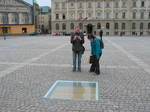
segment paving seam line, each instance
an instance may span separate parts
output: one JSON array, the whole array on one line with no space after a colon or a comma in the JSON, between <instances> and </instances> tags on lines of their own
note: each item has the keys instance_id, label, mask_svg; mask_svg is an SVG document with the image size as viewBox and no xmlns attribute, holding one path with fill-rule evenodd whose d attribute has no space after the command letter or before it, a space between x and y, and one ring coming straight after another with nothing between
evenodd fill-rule
<instances>
[{"instance_id":1,"label":"paving seam line","mask_svg":"<svg viewBox=\"0 0 150 112\"><path fill-rule=\"evenodd\" d=\"M141 60L135 56L124 49L110 40L111 39L106 38L105 39L119 50L124 54L131 60L141 67L142 68L148 73L150 74L150 66L149 65L145 63Z\"/></svg>"},{"instance_id":2,"label":"paving seam line","mask_svg":"<svg viewBox=\"0 0 150 112\"><path fill-rule=\"evenodd\" d=\"M68 45L69 44L71 43L67 43L65 44L64 44L53 49L51 49L47 51L44 53L32 58L25 61L14 66L8 68L2 71L0 71L0 78L4 77L5 75L9 74L14 71L19 69L33 62L42 58L47 55L56 51Z\"/></svg>"}]
</instances>

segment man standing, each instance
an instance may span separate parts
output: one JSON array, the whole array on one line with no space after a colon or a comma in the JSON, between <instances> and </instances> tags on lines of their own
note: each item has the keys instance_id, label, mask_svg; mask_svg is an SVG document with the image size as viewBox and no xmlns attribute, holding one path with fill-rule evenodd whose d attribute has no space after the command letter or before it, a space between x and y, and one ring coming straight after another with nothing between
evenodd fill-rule
<instances>
[{"instance_id":1,"label":"man standing","mask_svg":"<svg viewBox=\"0 0 150 112\"><path fill-rule=\"evenodd\" d=\"M100 37L102 41L103 32L104 31L100 30Z\"/></svg>"},{"instance_id":2,"label":"man standing","mask_svg":"<svg viewBox=\"0 0 150 112\"><path fill-rule=\"evenodd\" d=\"M84 35L81 31L80 33L80 28L81 27L77 26L75 28L75 34L74 32L71 36L71 40L70 41L72 45L72 49L73 53L72 56L73 54L73 67L72 71L76 71L76 60L78 56L78 69L77 70L81 72L81 59L84 48L83 47L84 39Z\"/></svg>"}]
</instances>

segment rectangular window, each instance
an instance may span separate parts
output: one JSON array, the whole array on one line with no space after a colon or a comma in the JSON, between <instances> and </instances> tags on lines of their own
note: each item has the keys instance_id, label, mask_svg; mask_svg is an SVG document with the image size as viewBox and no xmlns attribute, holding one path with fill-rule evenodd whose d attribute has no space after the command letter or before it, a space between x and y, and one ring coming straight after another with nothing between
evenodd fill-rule
<instances>
[{"instance_id":1,"label":"rectangular window","mask_svg":"<svg viewBox=\"0 0 150 112\"><path fill-rule=\"evenodd\" d=\"M126 7L126 2L122 2L122 7Z\"/></svg>"},{"instance_id":2,"label":"rectangular window","mask_svg":"<svg viewBox=\"0 0 150 112\"><path fill-rule=\"evenodd\" d=\"M114 35L118 35L118 32L114 32Z\"/></svg>"},{"instance_id":3,"label":"rectangular window","mask_svg":"<svg viewBox=\"0 0 150 112\"><path fill-rule=\"evenodd\" d=\"M115 2L115 7L118 7L118 2Z\"/></svg>"},{"instance_id":4,"label":"rectangular window","mask_svg":"<svg viewBox=\"0 0 150 112\"><path fill-rule=\"evenodd\" d=\"M144 1L141 2L141 7L144 7Z\"/></svg>"},{"instance_id":5,"label":"rectangular window","mask_svg":"<svg viewBox=\"0 0 150 112\"><path fill-rule=\"evenodd\" d=\"M62 19L66 19L65 14L62 14Z\"/></svg>"},{"instance_id":6,"label":"rectangular window","mask_svg":"<svg viewBox=\"0 0 150 112\"><path fill-rule=\"evenodd\" d=\"M42 25L42 29L44 29L44 25Z\"/></svg>"},{"instance_id":7,"label":"rectangular window","mask_svg":"<svg viewBox=\"0 0 150 112\"><path fill-rule=\"evenodd\" d=\"M100 13L97 13L97 18L100 18Z\"/></svg>"},{"instance_id":8,"label":"rectangular window","mask_svg":"<svg viewBox=\"0 0 150 112\"><path fill-rule=\"evenodd\" d=\"M136 17L136 12L133 12L132 18L135 19Z\"/></svg>"},{"instance_id":9,"label":"rectangular window","mask_svg":"<svg viewBox=\"0 0 150 112\"><path fill-rule=\"evenodd\" d=\"M100 8L100 2L97 3L97 8Z\"/></svg>"},{"instance_id":10,"label":"rectangular window","mask_svg":"<svg viewBox=\"0 0 150 112\"><path fill-rule=\"evenodd\" d=\"M7 27L3 27L2 30L3 33L8 33L8 31Z\"/></svg>"},{"instance_id":11,"label":"rectangular window","mask_svg":"<svg viewBox=\"0 0 150 112\"><path fill-rule=\"evenodd\" d=\"M125 23L122 23L122 29L125 29Z\"/></svg>"},{"instance_id":12,"label":"rectangular window","mask_svg":"<svg viewBox=\"0 0 150 112\"><path fill-rule=\"evenodd\" d=\"M106 15L106 19L109 19L109 12L107 12Z\"/></svg>"},{"instance_id":13,"label":"rectangular window","mask_svg":"<svg viewBox=\"0 0 150 112\"><path fill-rule=\"evenodd\" d=\"M59 14L56 14L56 19L59 19Z\"/></svg>"},{"instance_id":14,"label":"rectangular window","mask_svg":"<svg viewBox=\"0 0 150 112\"><path fill-rule=\"evenodd\" d=\"M133 7L136 7L136 2L133 2Z\"/></svg>"},{"instance_id":15,"label":"rectangular window","mask_svg":"<svg viewBox=\"0 0 150 112\"><path fill-rule=\"evenodd\" d=\"M118 12L115 12L115 19L118 19Z\"/></svg>"},{"instance_id":16,"label":"rectangular window","mask_svg":"<svg viewBox=\"0 0 150 112\"><path fill-rule=\"evenodd\" d=\"M109 2L106 2L106 7L109 8Z\"/></svg>"},{"instance_id":17,"label":"rectangular window","mask_svg":"<svg viewBox=\"0 0 150 112\"><path fill-rule=\"evenodd\" d=\"M122 12L122 18L125 19L126 17L126 13L124 12Z\"/></svg>"},{"instance_id":18,"label":"rectangular window","mask_svg":"<svg viewBox=\"0 0 150 112\"><path fill-rule=\"evenodd\" d=\"M74 3L70 3L70 8L74 8Z\"/></svg>"},{"instance_id":19,"label":"rectangular window","mask_svg":"<svg viewBox=\"0 0 150 112\"><path fill-rule=\"evenodd\" d=\"M22 28L22 33L27 33L27 28Z\"/></svg>"},{"instance_id":20,"label":"rectangular window","mask_svg":"<svg viewBox=\"0 0 150 112\"><path fill-rule=\"evenodd\" d=\"M82 15L82 13L79 13L79 18L83 18Z\"/></svg>"},{"instance_id":21,"label":"rectangular window","mask_svg":"<svg viewBox=\"0 0 150 112\"><path fill-rule=\"evenodd\" d=\"M67 7L66 6L65 3L62 3L62 7L63 9Z\"/></svg>"},{"instance_id":22,"label":"rectangular window","mask_svg":"<svg viewBox=\"0 0 150 112\"><path fill-rule=\"evenodd\" d=\"M59 7L59 3L55 3L55 8L58 9Z\"/></svg>"},{"instance_id":23,"label":"rectangular window","mask_svg":"<svg viewBox=\"0 0 150 112\"><path fill-rule=\"evenodd\" d=\"M88 13L88 18L91 18L92 17L91 13Z\"/></svg>"},{"instance_id":24,"label":"rectangular window","mask_svg":"<svg viewBox=\"0 0 150 112\"><path fill-rule=\"evenodd\" d=\"M91 2L88 2L88 8L91 8L91 4L92 6Z\"/></svg>"},{"instance_id":25,"label":"rectangular window","mask_svg":"<svg viewBox=\"0 0 150 112\"><path fill-rule=\"evenodd\" d=\"M79 8L82 8L82 3L79 3Z\"/></svg>"},{"instance_id":26,"label":"rectangular window","mask_svg":"<svg viewBox=\"0 0 150 112\"><path fill-rule=\"evenodd\" d=\"M141 19L145 18L144 17L144 12L141 12Z\"/></svg>"},{"instance_id":27,"label":"rectangular window","mask_svg":"<svg viewBox=\"0 0 150 112\"><path fill-rule=\"evenodd\" d=\"M106 35L109 35L109 32L106 32Z\"/></svg>"}]
</instances>

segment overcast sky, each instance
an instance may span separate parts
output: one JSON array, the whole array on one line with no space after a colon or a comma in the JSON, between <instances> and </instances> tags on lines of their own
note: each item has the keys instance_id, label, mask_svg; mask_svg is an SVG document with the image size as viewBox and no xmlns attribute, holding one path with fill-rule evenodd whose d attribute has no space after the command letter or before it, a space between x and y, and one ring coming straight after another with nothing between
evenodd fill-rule
<instances>
[{"instance_id":1,"label":"overcast sky","mask_svg":"<svg viewBox=\"0 0 150 112\"><path fill-rule=\"evenodd\" d=\"M39 6L50 6L51 8L51 0L36 0ZM33 0L22 0L31 4L33 4Z\"/></svg>"}]
</instances>

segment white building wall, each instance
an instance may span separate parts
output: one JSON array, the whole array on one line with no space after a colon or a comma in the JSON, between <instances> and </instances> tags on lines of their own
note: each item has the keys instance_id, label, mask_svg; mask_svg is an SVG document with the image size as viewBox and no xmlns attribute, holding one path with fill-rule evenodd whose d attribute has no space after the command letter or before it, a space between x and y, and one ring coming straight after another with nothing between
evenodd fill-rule
<instances>
[{"instance_id":1,"label":"white building wall","mask_svg":"<svg viewBox=\"0 0 150 112\"><path fill-rule=\"evenodd\" d=\"M92 23L93 27L92 33L95 33L95 31L98 36L100 29L97 29L97 24L99 23L101 24L101 28L104 27L103 30L104 34L103 32L104 35L110 34L108 35L115 35L116 31L117 32L119 36L122 31L124 35L133 35L137 33L137 35L140 35L140 31L143 35L148 35L150 31L150 29L148 29L148 24L150 21L149 12L150 14L150 1L148 0L52 0L52 32L74 32L74 29L70 29L70 24L74 22L74 26L79 25L79 23L82 23L83 25L83 29L80 30L84 32L87 32L87 25ZM89 12L90 13L92 14L92 18L97 17L97 13L101 13L101 17L97 19L85 20L78 20L79 18L79 13L82 13L83 17L83 19L87 17ZM140 23L144 22L144 27L141 31L140 27ZM132 29L132 23L136 23L136 29ZM136 12L136 18L134 19L132 18L133 12ZM110 24L110 28L108 29L106 29L106 23L108 23ZM118 29L114 29L115 22L116 23L118 23ZM66 29L62 29L62 24L65 23L66 25ZM143 19L139 18L141 17L141 12L144 12L144 17ZM115 12L118 12L118 19L115 18ZM64 13L66 14L65 19L62 18L62 13ZM65 3L66 8L63 8L62 10L62 3ZM122 29L122 23L125 23L125 29ZM136 3L136 7L133 7L133 1L137 2ZM82 3L83 8L79 8L79 3ZM59 29L56 29L56 23L60 24L59 25ZM144 7L141 7L141 2L144 1ZM88 8L88 3L91 2L91 8ZM97 2L100 2L100 8L97 7ZM124 13L125 11L125 18L122 18L122 13ZM118 2L118 7L115 7L115 2ZM125 7L122 6L123 2L127 3L126 4ZM56 14L60 15L59 16L59 19L56 19ZM107 17L107 13L109 13L109 18L105 18ZM109 7L106 7L106 4L109 3ZM56 8L56 4L58 4L58 8ZM71 7L71 4L75 5L73 6L75 7Z\"/></svg>"}]
</instances>

